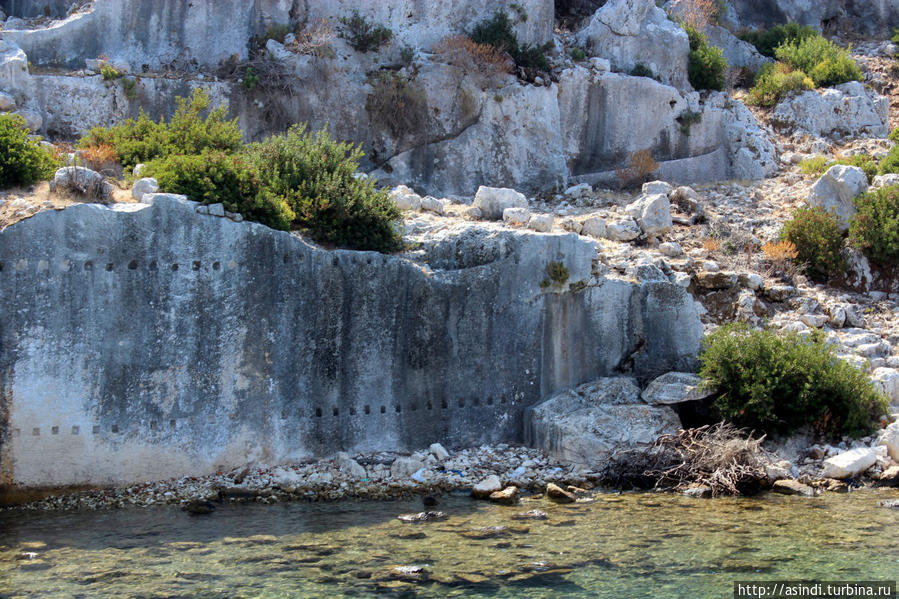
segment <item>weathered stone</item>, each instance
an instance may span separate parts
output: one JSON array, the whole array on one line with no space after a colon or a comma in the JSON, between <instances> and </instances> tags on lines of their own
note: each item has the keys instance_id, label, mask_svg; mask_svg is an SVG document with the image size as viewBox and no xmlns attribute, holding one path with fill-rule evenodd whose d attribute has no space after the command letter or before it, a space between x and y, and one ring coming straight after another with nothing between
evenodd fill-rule
<instances>
[{"instance_id":1,"label":"weathered stone","mask_svg":"<svg viewBox=\"0 0 899 599\"><path fill-rule=\"evenodd\" d=\"M518 501L519 489L515 486L510 486L498 491L496 491L490 494L488 498L490 502L506 505L515 505Z\"/></svg>"},{"instance_id":2,"label":"weathered stone","mask_svg":"<svg viewBox=\"0 0 899 599\"><path fill-rule=\"evenodd\" d=\"M421 204L422 198L411 189L404 185L400 185L392 190L389 196L394 202L400 210L413 211L417 211L421 209Z\"/></svg>"},{"instance_id":3,"label":"weathered stone","mask_svg":"<svg viewBox=\"0 0 899 599\"><path fill-rule=\"evenodd\" d=\"M784 127L793 132L802 132L817 137L846 137L851 138L866 137L885 138L889 132L889 99L866 89L864 83L853 81L831 88L808 91L788 97L777 105L771 117L778 127Z\"/></svg>"},{"instance_id":4,"label":"weathered stone","mask_svg":"<svg viewBox=\"0 0 899 599\"><path fill-rule=\"evenodd\" d=\"M666 256L673 258L681 256L683 254L683 250L679 244L675 242L666 242L659 244L659 251Z\"/></svg>"},{"instance_id":5,"label":"weathered stone","mask_svg":"<svg viewBox=\"0 0 899 599\"><path fill-rule=\"evenodd\" d=\"M546 488L546 497L557 503L572 503L576 502L576 496L553 483L549 483Z\"/></svg>"},{"instance_id":6,"label":"weathered stone","mask_svg":"<svg viewBox=\"0 0 899 599\"><path fill-rule=\"evenodd\" d=\"M590 217L583 222L581 234L600 239L607 237L607 229L606 222L603 218L597 217Z\"/></svg>"},{"instance_id":7,"label":"weathered stone","mask_svg":"<svg viewBox=\"0 0 899 599\"><path fill-rule=\"evenodd\" d=\"M508 208L527 208L528 204L527 199L524 195L512 189L500 188L494 188L481 186L476 193L474 200L474 206L480 209L484 218L490 220L499 220L503 218L503 212Z\"/></svg>"},{"instance_id":8,"label":"weathered stone","mask_svg":"<svg viewBox=\"0 0 899 599\"><path fill-rule=\"evenodd\" d=\"M787 479L782 479L774 482L772 488L772 492L789 495L799 495L809 497L815 497L815 492L813 488L807 485L801 483L795 480Z\"/></svg>"},{"instance_id":9,"label":"weathered stone","mask_svg":"<svg viewBox=\"0 0 899 599\"><path fill-rule=\"evenodd\" d=\"M707 498L713 496L713 491L709 486L694 484L696 485L691 485L682 491L682 495L693 498Z\"/></svg>"},{"instance_id":10,"label":"weathered stone","mask_svg":"<svg viewBox=\"0 0 899 599\"><path fill-rule=\"evenodd\" d=\"M404 479L410 477L425 466L422 462L411 457L400 456L391 464L390 473L391 477L395 479Z\"/></svg>"},{"instance_id":11,"label":"weathered stone","mask_svg":"<svg viewBox=\"0 0 899 599\"><path fill-rule=\"evenodd\" d=\"M892 186L899 185L899 174L893 173L888 173L890 174L879 175L874 178L872 185L873 188L879 188L888 187Z\"/></svg>"},{"instance_id":12,"label":"weathered stone","mask_svg":"<svg viewBox=\"0 0 899 599\"><path fill-rule=\"evenodd\" d=\"M552 231L554 220L554 215L547 213L535 214L530 217L527 224L528 228L535 231L547 233Z\"/></svg>"},{"instance_id":13,"label":"weathered stone","mask_svg":"<svg viewBox=\"0 0 899 599\"><path fill-rule=\"evenodd\" d=\"M796 296L798 292L796 288L788 285L774 285L770 287L766 287L763 292L764 296L769 300L773 302L783 302Z\"/></svg>"},{"instance_id":14,"label":"weathered stone","mask_svg":"<svg viewBox=\"0 0 899 599\"><path fill-rule=\"evenodd\" d=\"M753 45L738 38L729 31L723 27L709 24L703 30L710 45L720 48L729 68L733 71L739 69L747 69L753 73L757 73L764 65L772 60L761 55Z\"/></svg>"},{"instance_id":15,"label":"weathered stone","mask_svg":"<svg viewBox=\"0 0 899 599\"><path fill-rule=\"evenodd\" d=\"M887 451L886 447L869 448L864 446L846 451L825 460L822 476L826 478L843 479L850 478L866 471L877 462L878 457L886 455Z\"/></svg>"},{"instance_id":16,"label":"weathered stone","mask_svg":"<svg viewBox=\"0 0 899 599\"><path fill-rule=\"evenodd\" d=\"M495 492L502 490L502 481L495 475L490 475L475 485L472 489L472 497L480 499L488 498Z\"/></svg>"},{"instance_id":17,"label":"weathered stone","mask_svg":"<svg viewBox=\"0 0 899 599\"><path fill-rule=\"evenodd\" d=\"M879 481L883 484L889 486L899 486L899 465L894 465L889 467L880 474Z\"/></svg>"},{"instance_id":18,"label":"weathered stone","mask_svg":"<svg viewBox=\"0 0 899 599\"><path fill-rule=\"evenodd\" d=\"M839 226L841 231L848 230L850 220L857 212L853 199L866 192L868 187L866 175L861 168L844 165L834 165L813 185L806 203L813 207L819 207L835 213L839 219Z\"/></svg>"},{"instance_id":19,"label":"weathered stone","mask_svg":"<svg viewBox=\"0 0 899 599\"><path fill-rule=\"evenodd\" d=\"M668 196L674 191L674 187L670 184L664 181L657 180L649 182L643 184L641 188L641 192L643 196L647 196L661 194Z\"/></svg>"},{"instance_id":20,"label":"weathered stone","mask_svg":"<svg viewBox=\"0 0 899 599\"><path fill-rule=\"evenodd\" d=\"M884 446L892 459L899 462L899 422L895 422L888 426L879 433L877 442L879 446Z\"/></svg>"},{"instance_id":21,"label":"weathered stone","mask_svg":"<svg viewBox=\"0 0 899 599\"><path fill-rule=\"evenodd\" d=\"M891 403L899 404L899 370L894 368L880 367L873 370L871 377L876 385L889 399Z\"/></svg>"},{"instance_id":22,"label":"weathered stone","mask_svg":"<svg viewBox=\"0 0 899 599\"><path fill-rule=\"evenodd\" d=\"M36 133L40 131L43 125L43 117L40 112L30 109L19 109L14 113L23 118L25 123L25 128L31 132Z\"/></svg>"},{"instance_id":23,"label":"weathered stone","mask_svg":"<svg viewBox=\"0 0 899 599\"><path fill-rule=\"evenodd\" d=\"M576 185L572 186L565 190L565 195L573 200L577 200L589 196L593 191L592 186L586 183Z\"/></svg>"},{"instance_id":24,"label":"weathered stone","mask_svg":"<svg viewBox=\"0 0 899 599\"><path fill-rule=\"evenodd\" d=\"M701 388L702 381L701 377L691 373L669 372L652 381L642 393L641 397L647 403L654 406L674 404L705 399L713 394L715 390L705 390Z\"/></svg>"},{"instance_id":25,"label":"weathered stone","mask_svg":"<svg viewBox=\"0 0 899 599\"><path fill-rule=\"evenodd\" d=\"M11 111L16 109L16 102L14 97L9 94L0 91L0 112L6 112Z\"/></svg>"},{"instance_id":26,"label":"weathered stone","mask_svg":"<svg viewBox=\"0 0 899 599\"><path fill-rule=\"evenodd\" d=\"M444 448L442 444L438 443L434 443L429 446L429 451L438 461L442 461L447 459L450 455L448 451Z\"/></svg>"},{"instance_id":27,"label":"weathered stone","mask_svg":"<svg viewBox=\"0 0 899 599\"><path fill-rule=\"evenodd\" d=\"M449 202L444 199L440 199L430 196L426 196L421 199L420 205L422 210L434 213L440 215L444 215L446 212L446 207Z\"/></svg>"},{"instance_id":28,"label":"weathered stone","mask_svg":"<svg viewBox=\"0 0 899 599\"><path fill-rule=\"evenodd\" d=\"M514 207L512 208L507 208L503 210L502 219L505 224L512 226L521 226L526 224L531 217L530 209L519 207Z\"/></svg>"},{"instance_id":29,"label":"weathered stone","mask_svg":"<svg viewBox=\"0 0 899 599\"><path fill-rule=\"evenodd\" d=\"M105 181L102 175L88 168L75 166L61 168L57 170L51 183L51 188L60 191L64 190L84 196L89 199L104 200L112 193L112 185Z\"/></svg>"},{"instance_id":30,"label":"weathered stone","mask_svg":"<svg viewBox=\"0 0 899 599\"><path fill-rule=\"evenodd\" d=\"M559 458L582 464L595 464L617 450L648 445L661 435L675 432L681 426L677 416L669 407L655 407L640 403L639 390L630 379L602 379L591 384L584 385L557 395L530 409L526 414L525 438L529 445L542 449Z\"/></svg>"},{"instance_id":31,"label":"weathered stone","mask_svg":"<svg viewBox=\"0 0 899 599\"><path fill-rule=\"evenodd\" d=\"M538 509L530 510L529 511L515 514L509 517L514 520L548 520L548 515L543 511Z\"/></svg>"},{"instance_id":32,"label":"weathered stone","mask_svg":"<svg viewBox=\"0 0 899 599\"><path fill-rule=\"evenodd\" d=\"M703 271L696 273L696 282L698 286L705 289L714 290L730 289L738 286L738 277L737 273L728 271L720 271L716 272Z\"/></svg>"},{"instance_id":33,"label":"weathered stone","mask_svg":"<svg viewBox=\"0 0 899 599\"><path fill-rule=\"evenodd\" d=\"M629 219L627 220L616 221L607 224L607 237L615 241L630 241L635 239L640 236L641 231L639 225L634 221Z\"/></svg>"},{"instance_id":34,"label":"weathered stone","mask_svg":"<svg viewBox=\"0 0 899 599\"><path fill-rule=\"evenodd\" d=\"M666 193L657 193L642 196L624 209L631 217L635 219L644 233L649 236L656 236L668 231L672 226L671 210L670 202Z\"/></svg>"},{"instance_id":35,"label":"weathered stone","mask_svg":"<svg viewBox=\"0 0 899 599\"><path fill-rule=\"evenodd\" d=\"M338 452L335 460L338 467L342 472L352 479L359 480L367 477L367 473L364 467L362 466L348 454L345 452Z\"/></svg>"},{"instance_id":36,"label":"weathered stone","mask_svg":"<svg viewBox=\"0 0 899 599\"><path fill-rule=\"evenodd\" d=\"M140 202L144 195L150 193L156 193L159 189L158 181L154 178L141 178L135 182L132 188L132 197L139 202Z\"/></svg>"},{"instance_id":37,"label":"weathered stone","mask_svg":"<svg viewBox=\"0 0 899 599\"><path fill-rule=\"evenodd\" d=\"M423 512L408 514L402 514L397 516L397 519L404 523L411 524L415 524L427 522L444 520L448 517L444 512L436 511L426 511L428 512Z\"/></svg>"}]
</instances>

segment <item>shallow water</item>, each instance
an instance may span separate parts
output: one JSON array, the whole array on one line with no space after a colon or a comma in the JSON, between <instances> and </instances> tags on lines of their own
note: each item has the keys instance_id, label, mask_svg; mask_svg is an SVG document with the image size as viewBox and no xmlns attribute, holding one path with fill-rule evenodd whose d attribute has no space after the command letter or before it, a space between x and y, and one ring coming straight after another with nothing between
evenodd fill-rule
<instances>
[{"instance_id":1,"label":"shallow water","mask_svg":"<svg viewBox=\"0 0 899 599\"><path fill-rule=\"evenodd\" d=\"M403 525L395 516L423 510L419 501L272 505L223 505L211 516L192 517L174 507L63 514L0 514L0 597L360 597L377 593L409 597L589 597L594 598L731 597L733 580L823 579L888 580L899 575L899 510L877 507L878 500L899 497L898 491L860 491L845 495L830 494L815 499L769 495L756 498L691 499L673 495L597 495L594 502L559 506L536 497L511 508L474 501L464 497L443 497L438 508L450 516L444 521ZM389 572L393 566L426 566L420 580L408 580ZM511 515L537 508L548 513L547 521L513 520ZM490 526L507 526L506 530L482 531Z\"/></svg>"}]
</instances>

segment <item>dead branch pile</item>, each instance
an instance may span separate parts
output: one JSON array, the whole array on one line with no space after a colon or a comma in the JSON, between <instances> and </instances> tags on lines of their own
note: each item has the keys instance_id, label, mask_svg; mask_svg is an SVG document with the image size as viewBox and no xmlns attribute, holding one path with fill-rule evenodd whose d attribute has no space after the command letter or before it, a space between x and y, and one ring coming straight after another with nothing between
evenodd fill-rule
<instances>
[{"instance_id":1,"label":"dead branch pile","mask_svg":"<svg viewBox=\"0 0 899 599\"><path fill-rule=\"evenodd\" d=\"M755 493L764 486L767 479L765 464L770 461L769 455L761 446L764 436L756 439L730 424L722 423L680 431L676 434L662 436L647 450L632 450L618 454L605 469L605 482L621 486L671 491L679 491L691 486L701 485L710 488L713 496L724 495L746 495Z\"/></svg>"}]
</instances>

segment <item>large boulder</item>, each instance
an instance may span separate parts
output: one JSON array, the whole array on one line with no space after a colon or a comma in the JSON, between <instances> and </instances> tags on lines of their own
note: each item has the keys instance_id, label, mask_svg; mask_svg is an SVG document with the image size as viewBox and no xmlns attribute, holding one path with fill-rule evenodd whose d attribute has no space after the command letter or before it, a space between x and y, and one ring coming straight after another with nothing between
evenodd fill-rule
<instances>
[{"instance_id":1,"label":"large boulder","mask_svg":"<svg viewBox=\"0 0 899 599\"><path fill-rule=\"evenodd\" d=\"M887 448L882 446L877 448L861 447L852 449L841 453L825 460L822 476L826 478L844 479L853 477L866 471L878 461L878 457L883 457L887 455Z\"/></svg>"},{"instance_id":2,"label":"large boulder","mask_svg":"<svg viewBox=\"0 0 899 599\"><path fill-rule=\"evenodd\" d=\"M704 30L710 45L720 48L729 68L733 70L740 69L747 69L753 73L757 72L767 63L772 60L759 53L753 45L738 38L725 28L714 25L710 25Z\"/></svg>"},{"instance_id":3,"label":"large boulder","mask_svg":"<svg viewBox=\"0 0 899 599\"><path fill-rule=\"evenodd\" d=\"M506 209L513 208L528 208L527 198L522 194L512 189L480 186L476 194L474 200L474 206L480 209L484 218L490 220L499 220L503 219L503 214Z\"/></svg>"},{"instance_id":4,"label":"large boulder","mask_svg":"<svg viewBox=\"0 0 899 599\"><path fill-rule=\"evenodd\" d=\"M674 433L681 425L678 417L670 407L654 407L641 402L639 388L631 378L605 378L561 393L533 407L526 412L526 441L532 446L545 450L557 458L584 465L596 465L617 450L648 445L661 435Z\"/></svg>"},{"instance_id":5,"label":"large boulder","mask_svg":"<svg viewBox=\"0 0 899 599\"><path fill-rule=\"evenodd\" d=\"M813 90L789 97L776 106L772 115L772 122L776 127L788 130L792 133L801 132L817 137L835 138L886 137L889 132L889 99L871 90L866 89L862 82L853 81L820 91Z\"/></svg>"},{"instance_id":6,"label":"large boulder","mask_svg":"<svg viewBox=\"0 0 899 599\"><path fill-rule=\"evenodd\" d=\"M667 194L661 193L652 193L643 195L624 209L628 215L635 219L645 235L653 237L668 231L673 225L671 214L671 206Z\"/></svg>"},{"instance_id":7,"label":"large boulder","mask_svg":"<svg viewBox=\"0 0 899 599\"><path fill-rule=\"evenodd\" d=\"M675 404L690 401L700 400L710 397L713 391L702 389L701 385L702 381L701 377L691 373L671 372L663 375L652 381L642 393L642 399L647 403L654 406Z\"/></svg>"},{"instance_id":8,"label":"large boulder","mask_svg":"<svg viewBox=\"0 0 899 599\"><path fill-rule=\"evenodd\" d=\"M577 34L578 41L587 48L591 55L608 59L615 70L629 72L638 64L648 67L662 83L682 89L690 88L687 73L687 62L689 51L689 41L686 33L679 25L668 19L666 13L652 0L610 0L595 13L584 29Z\"/></svg>"},{"instance_id":9,"label":"large boulder","mask_svg":"<svg viewBox=\"0 0 899 599\"><path fill-rule=\"evenodd\" d=\"M857 212L853 200L868 190L867 178L863 170L857 167L844 165L834 165L813 185L806 202L813 207L820 207L835 213L839 219L839 226L841 231L848 230L850 220Z\"/></svg>"},{"instance_id":10,"label":"large boulder","mask_svg":"<svg viewBox=\"0 0 899 599\"><path fill-rule=\"evenodd\" d=\"M76 166L67 166L57 170L51 182L51 189L55 191L68 191L85 197L89 199L97 199L102 200L108 198L113 190L112 185L106 181L100 173L84 167Z\"/></svg>"},{"instance_id":11,"label":"large boulder","mask_svg":"<svg viewBox=\"0 0 899 599\"><path fill-rule=\"evenodd\" d=\"M899 421L890 425L880 432L878 439L878 445L881 446L886 447L888 455L894 460L899 462Z\"/></svg>"}]
</instances>

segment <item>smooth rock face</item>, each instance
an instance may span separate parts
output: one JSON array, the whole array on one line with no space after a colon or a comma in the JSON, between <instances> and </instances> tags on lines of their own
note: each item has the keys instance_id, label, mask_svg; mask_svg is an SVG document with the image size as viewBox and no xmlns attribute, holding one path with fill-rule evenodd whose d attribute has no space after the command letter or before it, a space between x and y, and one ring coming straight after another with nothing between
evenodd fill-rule
<instances>
[{"instance_id":1,"label":"smooth rock face","mask_svg":"<svg viewBox=\"0 0 899 599\"><path fill-rule=\"evenodd\" d=\"M850 220L856 214L857 210L853 202L854 199L868 190L867 177L861 168L843 165L835 165L829 169L813 186L807 199L809 206L820 207L833 212L839 217L839 225L842 232L848 230Z\"/></svg>"},{"instance_id":2,"label":"smooth rock face","mask_svg":"<svg viewBox=\"0 0 899 599\"><path fill-rule=\"evenodd\" d=\"M650 406L640 401L639 390L630 379L603 379L562 393L530 409L526 415L526 440L529 445L545 450L558 458L585 465L596 465L616 450L650 444L660 435L674 433L680 426L680 420L671 408Z\"/></svg>"},{"instance_id":3,"label":"smooth rock face","mask_svg":"<svg viewBox=\"0 0 899 599\"><path fill-rule=\"evenodd\" d=\"M571 233L541 234L477 223L447 225L421 243L430 272L403 258L364 252L319 250L286 232L196 213L197 204L169 194L146 194L142 204L76 205L61 211L44 211L0 232L0 304L6 317L0 336L0 487L126 482L214 472L254 462L276 464L299 457L348 451L414 449L436 442L458 446L523 439L523 410L564 389L623 369L643 380L693 367L703 329L690 294L669 282L643 282L593 274L596 243ZM540 286L550 260L563 260L573 281L590 282L579 292L546 293ZM54 425L67 434L47 434Z\"/></svg>"},{"instance_id":4,"label":"smooth rock face","mask_svg":"<svg viewBox=\"0 0 899 599\"><path fill-rule=\"evenodd\" d=\"M587 25L578 35L579 42L585 46L591 55L609 59L614 70L629 72L638 64L646 66L664 83L681 89L689 88L687 76L687 58L689 51L689 41L685 32L681 27L669 20L665 12L656 6L654 0L610 0L595 13Z\"/></svg>"},{"instance_id":5,"label":"smooth rock face","mask_svg":"<svg viewBox=\"0 0 899 599\"><path fill-rule=\"evenodd\" d=\"M712 395L714 391L701 390L702 378L691 373L670 372L663 375L652 381L642 393L641 398L650 405L667 405L704 399Z\"/></svg>"},{"instance_id":6,"label":"smooth rock face","mask_svg":"<svg viewBox=\"0 0 899 599\"><path fill-rule=\"evenodd\" d=\"M819 91L813 90L789 97L776 106L772 115L772 119L776 126L789 129L794 132L802 132L818 137L838 138L885 137L889 134L889 99L866 89L863 83L854 81Z\"/></svg>"},{"instance_id":7,"label":"smooth rock face","mask_svg":"<svg viewBox=\"0 0 899 599\"><path fill-rule=\"evenodd\" d=\"M852 449L829 458L824 461L824 469L822 475L825 478L843 479L853 477L866 471L876 463L879 456L884 456L888 453L886 447L869 448L865 447Z\"/></svg>"}]
</instances>

